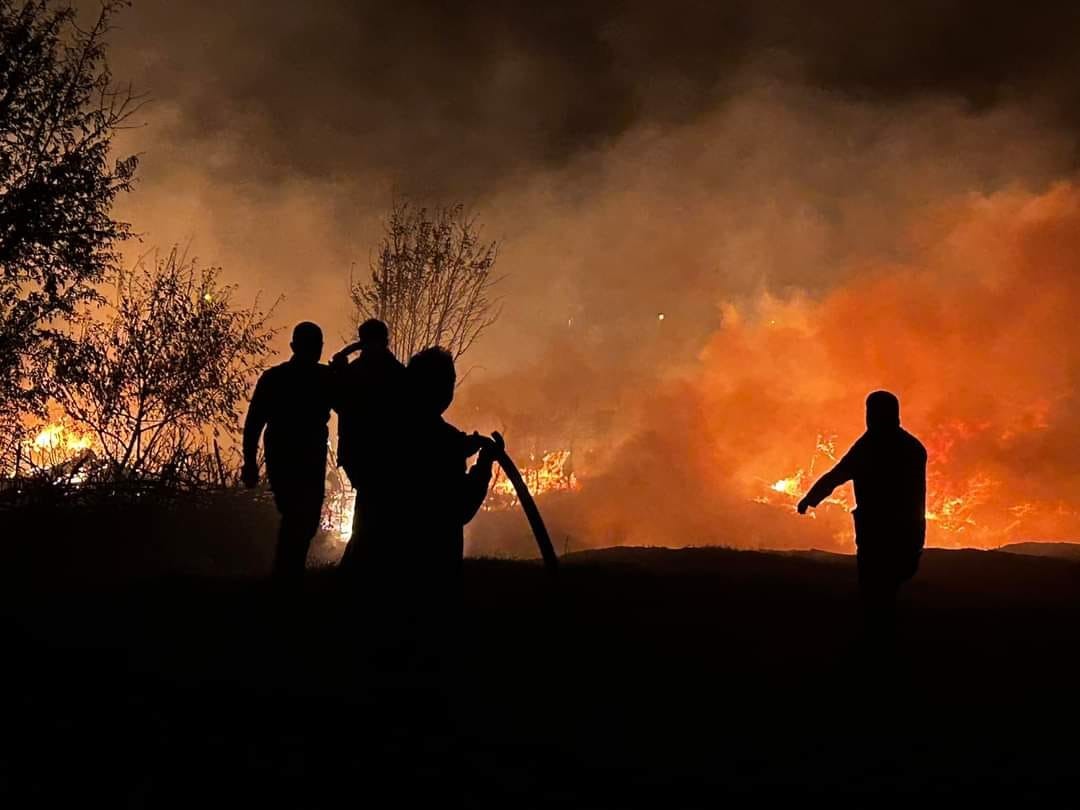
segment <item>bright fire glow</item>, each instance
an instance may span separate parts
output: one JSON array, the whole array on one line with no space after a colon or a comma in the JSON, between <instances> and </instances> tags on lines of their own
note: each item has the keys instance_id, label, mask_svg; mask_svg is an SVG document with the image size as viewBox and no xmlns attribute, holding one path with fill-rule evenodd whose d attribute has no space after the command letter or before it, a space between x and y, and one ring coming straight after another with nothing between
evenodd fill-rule
<instances>
[{"instance_id":1,"label":"bright fire glow","mask_svg":"<svg viewBox=\"0 0 1080 810\"><path fill-rule=\"evenodd\" d=\"M557 491L570 492L579 490L578 478L571 468L571 450L555 450L539 456L531 455L528 464L521 466L519 470L531 493L536 497ZM343 483L340 487L327 493L323 508L322 527L337 543L346 544L352 533L356 492ZM517 495L511 483L501 471L497 470L483 508L487 511L499 511L513 508L518 505Z\"/></svg>"},{"instance_id":2,"label":"bright fire glow","mask_svg":"<svg viewBox=\"0 0 1080 810\"><path fill-rule=\"evenodd\" d=\"M322 529L328 533L334 540L342 544L347 543L351 537L354 517L355 499L355 490L345 486L327 494L323 505Z\"/></svg>"},{"instance_id":3,"label":"bright fire glow","mask_svg":"<svg viewBox=\"0 0 1080 810\"><path fill-rule=\"evenodd\" d=\"M771 487L773 491L794 497L798 497L802 491L801 480L801 474L798 474L794 477L781 479L775 482Z\"/></svg>"},{"instance_id":4,"label":"bright fire glow","mask_svg":"<svg viewBox=\"0 0 1080 810\"><path fill-rule=\"evenodd\" d=\"M975 515L977 507L986 502L988 493L994 488L995 482L987 476L979 476L958 487L945 481L939 471L931 464L927 497L926 520L935 524L935 530L959 536L967 530L978 525ZM793 475L778 480L768 486L768 491L786 496L779 502L767 495L760 495L752 499L760 503L789 506L798 501L814 483L815 476L799 469ZM824 441L819 437L815 454L809 466L811 471L818 465L818 474L826 472L829 466L814 464L822 457L830 463L835 461L835 444L832 440ZM821 506L825 508L837 507L843 511L850 511L855 506L849 485L838 489ZM1025 505L1011 508L1018 519L1025 511Z\"/></svg>"},{"instance_id":5,"label":"bright fire glow","mask_svg":"<svg viewBox=\"0 0 1080 810\"><path fill-rule=\"evenodd\" d=\"M56 421L43 426L34 435L21 443L16 473L23 474L51 470L62 470L68 465L94 451L96 443L92 435L80 431L64 421ZM76 473L76 480L82 479L82 473Z\"/></svg>"},{"instance_id":6,"label":"bright fire glow","mask_svg":"<svg viewBox=\"0 0 1080 810\"><path fill-rule=\"evenodd\" d=\"M531 494L535 497L558 491L576 491L579 487L578 478L572 468L572 452L566 449L547 452L540 456L530 455L528 464L521 466L519 470ZM506 509L517 505L518 499L512 484L503 473L497 472L484 508L490 510Z\"/></svg>"},{"instance_id":7,"label":"bright fire glow","mask_svg":"<svg viewBox=\"0 0 1080 810\"><path fill-rule=\"evenodd\" d=\"M72 457L82 451L91 448L94 440L88 435L78 433L68 426L62 423L55 423L45 426L35 437L31 443L37 449L62 452L68 454Z\"/></svg>"}]
</instances>

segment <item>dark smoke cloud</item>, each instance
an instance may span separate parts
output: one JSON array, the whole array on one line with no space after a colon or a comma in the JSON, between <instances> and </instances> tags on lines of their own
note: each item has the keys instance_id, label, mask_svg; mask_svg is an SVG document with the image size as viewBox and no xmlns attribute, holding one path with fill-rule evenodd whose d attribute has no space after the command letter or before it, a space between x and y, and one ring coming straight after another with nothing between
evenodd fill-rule
<instances>
[{"instance_id":1,"label":"dark smoke cloud","mask_svg":"<svg viewBox=\"0 0 1080 810\"><path fill-rule=\"evenodd\" d=\"M995 190L1015 181L1040 187L1074 166L1080 92L1079 13L1050 2L998 7L983 3L543 3L327 2L138 0L119 20L112 60L116 75L151 93L145 127L126 134L120 146L143 153L141 187L121 205L150 246L192 239L194 252L270 295L285 293L281 319L317 318L342 337L349 329L345 285L351 266L363 272L383 214L395 193L472 205L504 245L502 269L510 275L499 349L473 361L498 368L544 351L553 332L574 320L594 351L639 356L644 317L673 308L660 351L685 357L714 324L717 293L794 285L812 291L836 283L850 253L887 253L905 242L895 228L911 210L948 194Z\"/></svg>"},{"instance_id":2,"label":"dark smoke cloud","mask_svg":"<svg viewBox=\"0 0 1080 810\"><path fill-rule=\"evenodd\" d=\"M122 20L114 60L118 75L131 78L178 114L155 125L156 136L196 151L228 140L240 148L214 169L222 181L268 183L300 176L348 181L354 167L381 166L403 190L474 197L521 168L559 165L640 125L686 123L730 100L745 73L765 61L786 65L810 86L879 105L920 97L954 98L976 111L1023 97L1072 128L1080 123L1079 9L1059 2L1012 4L931 1L900 3L855 2L613 3L383 2L246 0L228 2L140 0Z\"/></svg>"}]
</instances>

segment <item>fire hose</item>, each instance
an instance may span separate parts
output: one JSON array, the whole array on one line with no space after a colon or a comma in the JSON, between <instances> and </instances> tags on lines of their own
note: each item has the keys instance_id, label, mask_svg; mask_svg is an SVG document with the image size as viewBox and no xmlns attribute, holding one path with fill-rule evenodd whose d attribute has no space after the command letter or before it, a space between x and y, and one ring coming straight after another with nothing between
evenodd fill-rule
<instances>
[{"instance_id":1,"label":"fire hose","mask_svg":"<svg viewBox=\"0 0 1080 810\"><path fill-rule=\"evenodd\" d=\"M522 507L540 551L545 569L551 574L558 572L558 559L547 530L535 501L517 467L506 451L500 434L496 432L492 434L497 443L496 460L513 487L519 503Z\"/></svg>"}]
</instances>

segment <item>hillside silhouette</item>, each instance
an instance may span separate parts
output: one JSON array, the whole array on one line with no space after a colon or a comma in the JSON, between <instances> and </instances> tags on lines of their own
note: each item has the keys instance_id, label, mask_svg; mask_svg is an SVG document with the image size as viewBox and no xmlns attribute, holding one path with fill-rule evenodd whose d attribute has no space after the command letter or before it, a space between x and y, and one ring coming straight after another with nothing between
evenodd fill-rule
<instances>
[{"instance_id":1,"label":"hillside silhouette","mask_svg":"<svg viewBox=\"0 0 1080 810\"><path fill-rule=\"evenodd\" d=\"M1080 561L1080 543L1070 542L1045 542L1029 541L1008 544L1000 547L999 551L1030 556L1050 557L1062 559Z\"/></svg>"}]
</instances>

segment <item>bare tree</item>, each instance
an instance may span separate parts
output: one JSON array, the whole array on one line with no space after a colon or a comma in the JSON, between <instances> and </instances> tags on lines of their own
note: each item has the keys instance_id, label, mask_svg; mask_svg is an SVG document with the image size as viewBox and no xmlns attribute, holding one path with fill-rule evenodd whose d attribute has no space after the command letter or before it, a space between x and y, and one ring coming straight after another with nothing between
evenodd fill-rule
<instances>
[{"instance_id":1,"label":"bare tree","mask_svg":"<svg viewBox=\"0 0 1080 810\"><path fill-rule=\"evenodd\" d=\"M201 268L174 247L166 257L138 263L133 270L118 272L115 297L103 317L96 312L87 317L76 350L58 357L54 397L75 423L91 432L103 463L101 473L112 479L154 479L174 484L229 483L235 462L224 463L219 437L227 435L226 452L233 453L241 408L253 380L264 367L275 331L266 325L270 312L260 310L258 300L249 308L234 304L235 287L219 283L220 268Z\"/></svg>"},{"instance_id":2,"label":"bare tree","mask_svg":"<svg viewBox=\"0 0 1080 810\"><path fill-rule=\"evenodd\" d=\"M370 280L349 282L357 323L372 317L385 321L390 329L392 349L404 361L423 348L440 344L458 360L500 315L498 301L492 298L492 289L498 280L493 274L498 248L497 242L483 242L478 221L465 213L463 206L423 208L399 200L393 204L376 257L372 260Z\"/></svg>"},{"instance_id":3,"label":"bare tree","mask_svg":"<svg viewBox=\"0 0 1080 810\"><path fill-rule=\"evenodd\" d=\"M85 302L96 297L95 286L115 263L115 244L129 235L129 227L109 214L116 195L131 188L137 161L135 157L114 159L111 154L112 137L138 109L139 99L127 88L115 88L105 58L105 38L114 14L127 2L104 0L91 27L79 27L73 5L49 0L0 0L0 429L11 448L17 445L24 412L43 413L49 356L68 339L62 327Z\"/></svg>"}]
</instances>

